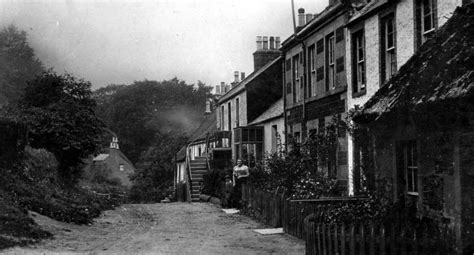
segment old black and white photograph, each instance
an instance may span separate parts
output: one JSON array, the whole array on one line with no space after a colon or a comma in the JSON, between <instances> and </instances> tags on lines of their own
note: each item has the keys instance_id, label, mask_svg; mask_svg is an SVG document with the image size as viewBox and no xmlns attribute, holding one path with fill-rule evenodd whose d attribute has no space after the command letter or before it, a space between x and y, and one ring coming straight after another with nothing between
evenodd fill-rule
<instances>
[{"instance_id":1,"label":"old black and white photograph","mask_svg":"<svg viewBox=\"0 0 474 255\"><path fill-rule=\"evenodd\" d=\"M0 254L206 254L409 255L474 255L474 0L55 0L0 0Z\"/></svg>"}]
</instances>

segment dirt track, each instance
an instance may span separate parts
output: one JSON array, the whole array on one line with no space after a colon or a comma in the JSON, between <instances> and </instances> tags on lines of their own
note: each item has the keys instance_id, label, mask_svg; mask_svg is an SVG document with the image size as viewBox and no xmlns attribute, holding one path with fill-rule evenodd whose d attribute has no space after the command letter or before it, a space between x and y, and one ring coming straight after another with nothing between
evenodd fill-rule
<instances>
[{"instance_id":1,"label":"dirt track","mask_svg":"<svg viewBox=\"0 0 474 255\"><path fill-rule=\"evenodd\" d=\"M107 211L90 226L79 226L58 222L43 216L35 214L34 217L38 223L55 235L54 240L47 240L31 247L10 249L5 252L12 254L20 254L81 253L100 254L104 253L115 254L145 253L152 254L304 254L304 242L287 235L261 235L252 231L252 229L265 227L260 224L244 216L236 214L230 215L223 212L216 205L205 203L172 203L164 204L126 205L111 211Z\"/></svg>"}]
</instances>

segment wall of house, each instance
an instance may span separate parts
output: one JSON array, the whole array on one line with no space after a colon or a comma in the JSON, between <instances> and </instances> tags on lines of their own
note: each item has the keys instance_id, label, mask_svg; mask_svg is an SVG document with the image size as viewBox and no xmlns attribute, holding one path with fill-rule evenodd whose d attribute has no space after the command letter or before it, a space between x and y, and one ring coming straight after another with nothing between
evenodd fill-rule
<instances>
[{"instance_id":1,"label":"wall of house","mask_svg":"<svg viewBox=\"0 0 474 255\"><path fill-rule=\"evenodd\" d=\"M219 103L217 109L216 113L218 117L217 125L218 130L231 131L232 135L230 145L232 149L232 158L236 157L235 156L234 147L234 131L233 129L237 127L236 108L236 99L239 98L239 126L246 126L248 122L248 115L247 108L248 110L247 101L247 91L243 89L243 91L228 99ZM229 101L231 105L231 125L229 128L228 119L228 115L229 109L228 105ZM223 127L220 121L221 117L222 105L224 108L224 116Z\"/></svg>"},{"instance_id":2,"label":"wall of house","mask_svg":"<svg viewBox=\"0 0 474 255\"><path fill-rule=\"evenodd\" d=\"M353 74L352 76L351 48L352 43L349 35L361 27L364 27L366 59L366 93L355 97L353 95L351 86L349 86L347 104L347 109L353 109L356 105L361 106L370 99L381 86L380 64L380 17L378 13L350 26L347 32L349 34L346 38L346 62L347 70L351 70L347 72L347 78L348 84L352 84ZM415 52L415 21L414 0L399 0L394 8L395 14L395 26L397 69L399 70L411 57ZM443 1L437 0L438 26L442 26L452 14L455 8L461 5L463 1L457 0ZM354 146L352 138L349 137L348 145L349 173L349 191L351 195L353 191L352 176L354 155Z\"/></svg>"},{"instance_id":3,"label":"wall of house","mask_svg":"<svg viewBox=\"0 0 474 255\"><path fill-rule=\"evenodd\" d=\"M284 119L283 117L279 117L263 123L262 124L264 127L264 151L266 154L270 153L275 152L272 147L273 141L272 142L273 136L273 126L277 126L277 131L279 135L280 139L280 143L283 145L285 144L284 127Z\"/></svg>"},{"instance_id":4,"label":"wall of house","mask_svg":"<svg viewBox=\"0 0 474 255\"><path fill-rule=\"evenodd\" d=\"M251 81L247 85L247 92L246 112L247 121L251 122L259 116L282 97L282 59L280 59L275 61L262 72Z\"/></svg>"},{"instance_id":5,"label":"wall of house","mask_svg":"<svg viewBox=\"0 0 474 255\"><path fill-rule=\"evenodd\" d=\"M462 133L459 138L459 183L461 199L462 207L461 212L461 226L463 226L461 230L462 240L462 246L467 250L474 251L474 132ZM471 112L471 126L474 122L474 116Z\"/></svg>"},{"instance_id":6,"label":"wall of house","mask_svg":"<svg viewBox=\"0 0 474 255\"><path fill-rule=\"evenodd\" d=\"M190 159L193 160L197 157L201 157L206 150L206 143L204 139L203 141L191 144L189 147L190 151L191 151L190 155ZM200 150L201 154L199 152Z\"/></svg>"},{"instance_id":7,"label":"wall of house","mask_svg":"<svg viewBox=\"0 0 474 255\"><path fill-rule=\"evenodd\" d=\"M102 164L110 169L109 176L110 179L118 178L124 186L131 186L131 182L129 176L134 173L135 169L133 165L123 158L122 153L117 149L109 148L109 155L103 162L98 164ZM123 170L120 170L120 165L123 165Z\"/></svg>"},{"instance_id":8,"label":"wall of house","mask_svg":"<svg viewBox=\"0 0 474 255\"><path fill-rule=\"evenodd\" d=\"M185 162L177 162L176 165L176 176L175 183L176 183L187 180L186 179L185 166L186 166Z\"/></svg>"}]
</instances>

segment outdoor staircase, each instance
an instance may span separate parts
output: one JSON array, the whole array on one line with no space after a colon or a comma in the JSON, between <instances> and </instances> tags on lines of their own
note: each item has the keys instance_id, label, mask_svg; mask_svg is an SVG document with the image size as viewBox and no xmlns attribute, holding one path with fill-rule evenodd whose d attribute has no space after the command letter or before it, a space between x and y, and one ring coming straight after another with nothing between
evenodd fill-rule
<instances>
[{"instance_id":1,"label":"outdoor staircase","mask_svg":"<svg viewBox=\"0 0 474 255\"><path fill-rule=\"evenodd\" d=\"M191 173L192 182L191 183L191 198L192 202L199 202L200 200L200 190L201 184L203 181L203 175L208 172L207 167L206 157L195 157L195 159L190 161Z\"/></svg>"}]
</instances>

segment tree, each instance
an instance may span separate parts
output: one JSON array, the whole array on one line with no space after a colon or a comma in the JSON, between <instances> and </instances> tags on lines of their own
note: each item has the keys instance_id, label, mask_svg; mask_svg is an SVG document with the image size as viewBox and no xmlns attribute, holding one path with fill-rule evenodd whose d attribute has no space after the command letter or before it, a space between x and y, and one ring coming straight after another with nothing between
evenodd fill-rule
<instances>
[{"instance_id":1,"label":"tree","mask_svg":"<svg viewBox=\"0 0 474 255\"><path fill-rule=\"evenodd\" d=\"M95 101L92 99L91 84L81 79L77 79L69 74L60 75L50 70L28 83L23 98L20 100L24 122L28 125L30 145L36 148L44 148L52 152L59 161L58 174L66 183L74 183L80 175L83 159L97 151L100 145L104 125L94 114Z\"/></svg>"},{"instance_id":2,"label":"tree","mask_svg":"<svg viewBox=\"0 0 474 255\"><path fill-rule=\"evenodd\" d=\"M188 84L176 78L159 82L150 80L136 81L129 86L117 85L111 85L94 91L94 97L98 102L97 114L120 139L121 143L121 149L134 164L139 163L141 155L152 145L153 137L158 133L170 133L179 134L193 131L203 120L206 100L210 95L211 88L199 81L197 86Z\"/></svg>"},{"instance_id":3,"label":"tree","mask_svg":"<svg viewBox=\"0 0 474 255\"><path fill-rule=\"evenodd\" d=\"M26 32L18 30L15 26L11 25L2 30L0 33L0 106L5 102L16 102L21 97L27 81L42 73L44 70L42 63L37 59L32 48L28 45Z\"/></svg>"}]
</instances>

